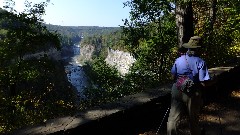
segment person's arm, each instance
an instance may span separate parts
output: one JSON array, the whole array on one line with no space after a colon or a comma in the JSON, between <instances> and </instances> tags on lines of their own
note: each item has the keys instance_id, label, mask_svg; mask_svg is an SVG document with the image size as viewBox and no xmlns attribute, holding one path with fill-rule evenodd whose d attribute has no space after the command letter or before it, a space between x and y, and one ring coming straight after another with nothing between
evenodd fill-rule
<instances>
[{"instance_id":1,"label":"person's arm","mask_svg":"<svg viewBox=\"0 0 240 135\"><path fill-rule=\"evenodd\" d=\"M173 73L171 76L172 81L173 79L174 81L176 77Z\"/></svg>"},{"instance_id":2,"label":"person's arm","mask_svg":"<svg viewBox=\"0 0 240 135\"><path fill-rule=\"evenodd\" d=\"M175 62L171 69L171 79L174 80L175 80L177 76L176 77L177 71L176 62Z\"/></svg>"},{"instance_id":3,"label":"person's arm","mask_svg":"<svg viewBox=\"0 0 240 135\"><path fill-rule=\"evenodd\" d=\"M201 85L205 87L207 87L215 85L217 83L218 79L219 78L216 77L212 78L212 79L201 82Z\"/></svg>"},{"instance_id":4,"label":"person's arm","mask_svg":"<svg viewBox=\"0 0 240 135\"><path fill-rule=\"evenodd\" d=\"M209 82L210 82L210 78L207 66L205 62L203 60L199 65L199 79L201 83L200 84L204 87L211 85Z\"/></svg>"}]
</instances>

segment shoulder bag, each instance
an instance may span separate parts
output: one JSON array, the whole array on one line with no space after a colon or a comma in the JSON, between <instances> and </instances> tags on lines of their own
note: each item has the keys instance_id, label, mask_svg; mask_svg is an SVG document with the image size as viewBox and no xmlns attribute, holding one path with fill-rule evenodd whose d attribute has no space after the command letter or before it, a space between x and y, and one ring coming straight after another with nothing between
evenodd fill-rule
<instances>
[{"instance_id":1,"label":"shoulder bag","mask_svg":"<svg viewBox=\"0 0 240 135\"><path fill-rule=\"evenodd\" d=\"M186 75L179 75L176 82L176 86L178 90L188 95L190 95L192 92L194 88L194 84L193 80ZM186 64L187 64L189 71L191 71L192 74L192 71L187 60L186 55L185 56Z\"/></svg>"}]
</instances>

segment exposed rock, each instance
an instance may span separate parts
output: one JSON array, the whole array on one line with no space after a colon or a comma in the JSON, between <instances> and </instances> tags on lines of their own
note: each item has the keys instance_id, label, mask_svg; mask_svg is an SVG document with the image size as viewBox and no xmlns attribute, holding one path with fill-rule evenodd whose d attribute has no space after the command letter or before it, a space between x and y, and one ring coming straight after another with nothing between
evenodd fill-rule
<instances>
[{"instance_id":1,"label":"exposed rock","mask_svg":"<svg viewBox=\"0 0 240 135\"><path fill-rule=\"evenodd\" d=\"M95 49L95 47L91 45L84 45L86 46L81 46L80 51L80 55L78 56L77 61L81 64L85 63L84 62L92 60L92 56Z\"/></svg>"},{"instance_id":2,"label":"exposed rock","mask_svg":"<svg viewBox=\"0 0 240 135\"><path fill-rule=\"evenodd\" d=\"M124 75L129 72L129 70L132 65L136 60L129 52L124 52L122 51L109 49L108 51L108 55L106 59L105 58L106 63L112 66L115 66L122 76L123 75Z\"/></svg>"},{"instance_id":3,"label":"exposed rock","mask_svg":"<svg viewBox=\"0 0 240 135\"><path fill-rule=\"evenodd\" d=\"M132 65L136 60L129 52L125 52L118 50L108 49L108 55L106 59L105 58L106 63L112 66L115 66L119 72L120 74L124 76L125 74L129 72L129 70ZM81 46L80 52L80 56L77 59L77 61L81 64L82 64L87 61L91 61L92 59L93 52L94 52L96 48L94 46L90 45L84 45L86 46Z\"/></svg>"}]
</instances>

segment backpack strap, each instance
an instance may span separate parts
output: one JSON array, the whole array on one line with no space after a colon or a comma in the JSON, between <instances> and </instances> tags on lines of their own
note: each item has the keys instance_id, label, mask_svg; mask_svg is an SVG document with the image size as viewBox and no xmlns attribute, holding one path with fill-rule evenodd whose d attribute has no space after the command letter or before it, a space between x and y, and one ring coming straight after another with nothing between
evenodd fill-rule
<instances>
[{"instance_id":1,"label":"backpack strap","mask_svg":"<svg viewBox=\"0 0 240 135\"><path fill-rule=\"evenodd\" d=\"M191 74L193 70L191 69L189 63L188 63L186 55L188 54L185 54L185 58L188 69L191 71Z\"/></svg>"}]
</instances>

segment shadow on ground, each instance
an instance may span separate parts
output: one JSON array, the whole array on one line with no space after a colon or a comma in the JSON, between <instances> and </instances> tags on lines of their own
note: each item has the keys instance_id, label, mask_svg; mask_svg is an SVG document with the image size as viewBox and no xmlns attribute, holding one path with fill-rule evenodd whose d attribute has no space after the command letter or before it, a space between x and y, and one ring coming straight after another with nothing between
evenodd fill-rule
<instances>
[{"instance_id":1,"label":"shadow on ground","mask_svg":"<svg viewBox=\"0 0 240 135\"><path fill-rule=\"evenodd\" d=\"M240 107L240 66L236 66L236 67L228 71L223 73L216 78L217 79L217 83L213 86L209 87L205 90L205 96L204 98L205 102L200 119L202 127L206 128L206 135L240 135L240 110L239 105Z\"/></svg>"}]
</instances>

